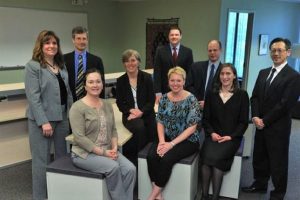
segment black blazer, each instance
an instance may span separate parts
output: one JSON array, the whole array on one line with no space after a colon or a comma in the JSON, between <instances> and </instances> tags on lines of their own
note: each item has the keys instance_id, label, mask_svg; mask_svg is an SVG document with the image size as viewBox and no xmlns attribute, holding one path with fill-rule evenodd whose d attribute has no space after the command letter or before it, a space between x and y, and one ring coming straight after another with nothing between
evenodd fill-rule
<instances>
[{"instance_id":1,"label":"black blazer","mask_svg":"<svg viewBox=\"0 0 300 200\"><path fill-rule=\"evenodd\" d=\"M138 71L137 86L137 101L138 107L143 113L143 117L151 115L154 115L154 110L155 96L153 88L153 84L151 75L147 73L140 70ZM128 76L126 72L124 75L123 75L117 79L116 92L116 102L119 109L123 114L123 118L127 118L130 114L129 110L133 108L134 108L134 100L131 89Z\"/></svg>"},{"instance_id":2,"label":"black blazer","mask_svg":"<svg viewBox=\"0 0 300 200\"><path fill-rule=\"evenodd\" d=\"M264 132L272 135L273 136L278 135L276 136L282 135L277 139L281 139L281 136L289 137L291 128L291 110L296 103L300 93L300 78L299 73L294 70L287 64L274 79L271 84L268 90L267 94L265 94L265 83L268 76L270 72L271 68L264 69L260 71L254 87L253 93L251 99L251 103L252 117L258 117L262 118L265 125ZM272 140L276 139L276 137L272 137Z\"/></svg>"},{"instance_id":3,"label":"black blazer","mask_svg":"<svg viewBox=\"0 0 300 200\"><path fill-rule=\"evenodd\" d=\"M64 55L64 61L67 68L68 73L69 77L69 85L72 92L74 102L77 101L75 83L75 59L74 60L75 55L75 51L69 53ZM103 63L101 58L87 52L86 55L86 70L87 70L91 68L96 68L101 72L101 76L103 84L103 89L100 95L101 98L105 98L105 85L104 72L104 68Z\"/></svg>"},{"instance_id":4,"label":"black blazer","mask_svg":"<svg viewBox=\"0 0 300 200\"><path fill-rule=\"evenodd\" d=\"M190 70L187 76L186 85L186 89L196 96L196 98L200 101L204 100L205 98L205 87L207 75L208 65L209 65L209 61L199 61L201 62L196 62L191 65ZM217 81L221 63L220 63L213 79L213 81L212 86Z\"/></svg>"},{"instance_id":5,"label":"black blazer","mask_svg":"<svg viewBox=\"0 0 300 200\"><path fill-rule=\"evenodd\" d=\"M163 93L163 94L169 91L167 74L170 68L171 68L175 66L179 66L182 67L188 74L191 65L193 62L193 57L192 50L182 45L180 45L180 46L176 63L173 63L172 55L172 51L169 44L167 44L167 45L160 47L156 50L156 53L154 63L154 87L155 93Z\"/></svg>"}]
</instances>

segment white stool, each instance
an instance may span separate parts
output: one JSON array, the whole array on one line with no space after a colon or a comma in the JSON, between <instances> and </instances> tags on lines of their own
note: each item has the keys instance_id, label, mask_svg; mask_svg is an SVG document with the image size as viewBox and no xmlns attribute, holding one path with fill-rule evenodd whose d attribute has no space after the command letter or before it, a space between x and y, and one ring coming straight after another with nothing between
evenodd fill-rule
<instances>
[{"instance_id":1,"label":"white stool","mask_svg":"<svg viewBox=\"0 0 300 200\"><path fill-rule=\"evenodd\" d=\"M65 200L69 199L76 200L109 200L111 199L107 189L105 178L102 174L99 174L91 172L75 167L72 162L70 156L65 156L55 161L48 165L46 174L47 182L48 200Z\"/></svg>"},{"instance_id":2,"label":"white stool","mask_svg":"<svg viewBox=\"0 0 300 200\"><path fill-rule=\"evenodd\" d=\"M238 150L234 157L234 158L230 171L224 174L223 180L220 193L220 196L227 197L231 198L238 199L239 194L240 182L241 173L242 163L242 158L244 146L244 139L243 139L239 149ZM209 194L212 194L212 184L210 184Z\"/></svg>"},{"instance_id":3,"label":"white stool","mask_svg":"<svg viewBox=\"0 0 300 200\"><path fill-rule=\"evenodd\" d=\"M169 200L194 200L197 194L198 184L198 168L199 156L198 152L182 160L178 163L174 165L171 176L166 186L163 191L163 195L164 199ZM152 188L151 182L148 173L147 163L146 158L151 144L148 144L144 149L139 152L138 159L138 200L146 200L151 192Z\"/></svg>"}]
</instances>

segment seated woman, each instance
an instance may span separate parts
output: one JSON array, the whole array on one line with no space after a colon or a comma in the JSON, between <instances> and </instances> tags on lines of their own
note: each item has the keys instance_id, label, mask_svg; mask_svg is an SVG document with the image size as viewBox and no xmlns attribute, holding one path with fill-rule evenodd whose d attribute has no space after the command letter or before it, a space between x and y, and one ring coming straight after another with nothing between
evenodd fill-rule
<instances>
[{"instance_id":1,"label":"seated woman","mask_svg":"<svg viewBox=\"0 0 300 200\"><path fill-rule=\"evenodd\" d=\"M152 145L147 156L148 171L152 184L152 191L148 199L148 200L163 199L161 191L165 186L170 178L173 166L180 160L196 152L199 148L200 136L197 126L200 122L201 117L199 104L195 96L183 89L185 83L186 75L185 71L180 67L174 67L169 70L168 75L168 82L171 91L163 95L159 103L157 118L157 129L159 142Z\"/></svg>"},{"instance_id":2,"label":"seated woman","mask_svg":"<svg viewBox=\"0 0 300 200\"><path fill-rule=\"evenodd\" d=\"M119 109L123 114L122 120L124 125L134 136L122 147L123 153L129 159L137 166L137 154L148 142L153 140L153 136L156 135L156 125L154 108L155 96L153 88L153 84L151 75L143 71L139 70L141 60L140 55L137 51L131 49L125 50L122 55L122 61L126 71L126 73L117 79L116 96L116 102Z\"/></svg>"},{"instance_id":3,"label":"seated woman","mask_svg":"<svg viewBox=\"0 0 300 200\"><path fill-rule=\"evenodd\" d=\"M221 66L217 81L212 90L208 92L205 103L203 117L203 129L204 127L206 137L201 150L201 158L202 164L201 168L202 180L202 200L207 200L210 180L212 176L213 194L212 200L217 200L219 197L219 193L221 188L224 172L229 171L231 167L235 153L236 153L240 145L244 133L248 127L249 115L249 100L247 92L238 88L237 73L233 65L226 63Z\"/></svg>"},{"instance_id":4,"label":"seated woman","mask_svg":"<svg viewBox=\"0 0 300 200\"><path fill-rule=\"evenodd\" d=\"M136 177L136 167L120 153L117 150L117 144L118 136L116 130L114 117L112 107L110 103L98 97L103 87L100 72L96 69L87 70L85 77L84 84L86 95L81 99L74 103L70 110L70 122L74 137L74 144L72 147L72 160L75 166L90 171L103 174L105 175L107 187L110 195L113 200L119 200L121 196L125 200L133 200L133 193Z\"/></svg>"}]
</instances>

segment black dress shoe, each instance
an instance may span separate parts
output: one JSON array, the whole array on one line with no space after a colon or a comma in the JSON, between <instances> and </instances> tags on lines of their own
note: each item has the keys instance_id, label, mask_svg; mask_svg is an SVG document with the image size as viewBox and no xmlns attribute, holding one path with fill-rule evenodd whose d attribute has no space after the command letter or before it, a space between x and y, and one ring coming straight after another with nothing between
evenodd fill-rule
<instances>
[{"instance_id":1,"label":"black dress shoe","mask_svg":"<svg viewBox=\"0 0 300 200\"><path fill-rule=\"evenodd\" d=\"M267 191L267 187L258 187L254 185L252 185L248 187L242 187L242 191L248 193L266 193Z\"/></svg>"}]
</instances>

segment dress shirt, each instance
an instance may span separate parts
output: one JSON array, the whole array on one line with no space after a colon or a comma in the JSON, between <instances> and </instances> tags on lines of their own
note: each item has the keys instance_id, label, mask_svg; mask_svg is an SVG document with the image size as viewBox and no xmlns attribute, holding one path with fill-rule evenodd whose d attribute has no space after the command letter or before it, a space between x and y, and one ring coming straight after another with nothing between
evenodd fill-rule
<instances>
[{"instance_id":1,"label":"dress shirt","mask_svg":"<svg viewBox=\"0 0 300 200\"><path fill-rule=\"evenodd\" d=\"M286 61L280 65L276 67L273 65L272 64L272 69L271 69L269 74L267 78L267 80L270 76L273 68L277 69L276 70L274 73L272 80L270 82L271 84L274 79L284 67L285 66L287 65L287 61Z\"/></svg>"},{"instance_id":2,"label":"dress shirt","mask_svg":"<svg viewBox=\"0 0 300 200\"><path fill-rule=\"evenodd\" d=\"M75 60L74 58L75 66L75 85L77 81L77 76L79 61L78 56L81 55L82 55L83 63L83 72L87 71L86 70L86 62L87 60L86 55L86 51L84 51L81 53L79 53L79 52L75 50L75 58L74 56Z\"/></svg>"},{"instance_id":3,"label":"dress shirt","mask_svg":"<svg viewBox=\"0 0 300 200\"><path fill-rule=\"evenodd\" d=\"M214 62L209 61L209 66L207 72L205 86L206 89L207 85L208 82L211 69L211 67L214 63L215 69L214 67L214 77L215 75L215 74L218 69L220 62L220 60L217 61L213 63Z\"/></svg>"},{"instance_id":4,"label":"dress shirt","mask_svg":"<svg viewBox=\"0 0 300 200\"><path fill-rule=\"evenodd\" d=\"M180 42L179 44L175 46L177 54L177 58L179 54L180 44ZM172 49L174 48L170 43L171 54L173 55L174 50Z\"/></svg>"}]
</instances>

